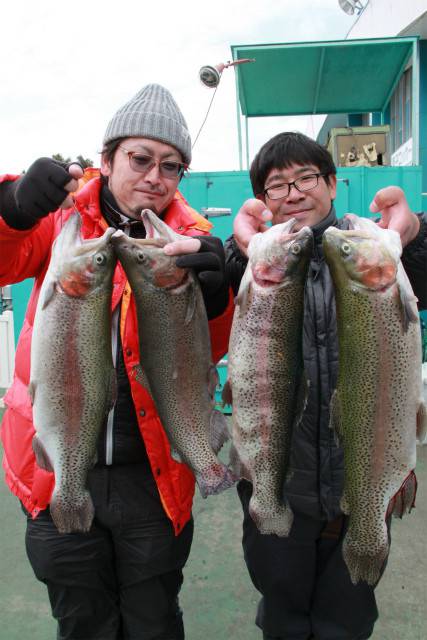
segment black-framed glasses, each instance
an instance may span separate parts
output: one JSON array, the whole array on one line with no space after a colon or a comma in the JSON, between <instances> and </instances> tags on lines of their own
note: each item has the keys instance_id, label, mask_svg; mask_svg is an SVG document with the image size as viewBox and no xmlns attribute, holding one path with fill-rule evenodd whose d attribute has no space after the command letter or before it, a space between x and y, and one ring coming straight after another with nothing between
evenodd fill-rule
<instances>
[{"instance_id":1,"label":"black-framed glasses","mask_svg":"<svg viewBox=\"0 0 427 640\"><path fill-rule=\"evenodd\" d=\"M284 198L288 196L293 185L299 192L305 192L313 189L317 187L319 179L319 177L324 177L328 174L316 173L302 176L291 182L287 183L283 183L269 187L263 191L263 194L267 196L269 199L274 200Z\"/></svg>"},{"instance_id":2,"label":"black-framed glasses","mask_svg":"<svg viewBox=\"0 0 427 640\"><path fill-rule=\"evenodd\" d=\"M172 179L181 178L187 167L184 163L169 160L159 161L155 160L152 156L138 152L131 151L120 145L121 150L128 155L129 163L131 169L136 172L144 174L148 173L156 164L159 168L160 173L163 178Z\"/></svg>"}]
</instances>

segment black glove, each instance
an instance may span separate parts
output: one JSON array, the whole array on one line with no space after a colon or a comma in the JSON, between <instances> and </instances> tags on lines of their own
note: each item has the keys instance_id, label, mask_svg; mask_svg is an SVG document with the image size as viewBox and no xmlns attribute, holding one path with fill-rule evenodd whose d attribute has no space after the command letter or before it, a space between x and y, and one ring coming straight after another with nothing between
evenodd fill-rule
<instances>
[{"instance_id":1,"label":"black glove","mask_svg":"<svg viewBox=\"0 0 427 640\"><path fill-rule=\"evenodd\" d=\"M200 283L207 313L209 321L223 313L228 303L229 290L228 289L228 280L225 269L225 257L223 245L219 238L211 236L195 236L201 243L201 247L198 253L188 254L178 257L176 261L177 266L181 268L191 268L195 273Z\"/></svg>"},{"instance_id":2,"label":"black glove","mask_svg":"<svg viewBox=\"0 0 427 640\"><path fill-rule=\"evenodd\" d=\"M0 213L8 225L14 229L23 230L33 227L39 220L57 209L70 193L64 187L73 178L67 170L69 165L49 158L40 158L31 165L26 173L18 180L14 182L3 183L0 195Z\"/></svg>"}]
</instances>

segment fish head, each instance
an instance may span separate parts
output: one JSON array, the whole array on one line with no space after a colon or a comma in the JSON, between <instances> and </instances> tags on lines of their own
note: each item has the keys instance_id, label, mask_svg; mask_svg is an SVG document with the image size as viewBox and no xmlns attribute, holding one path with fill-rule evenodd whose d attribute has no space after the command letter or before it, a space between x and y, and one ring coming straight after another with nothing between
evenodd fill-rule
<instances>
[{"instance_id":1,"label":"fish head","mask_svg":"<svg viewBox=\"0 0 427 640\"><path fill-rule=\"evenodd\" d=\"M323 246L325 258L331 271L332 276L336 283L346 286L350 285L367 290L379 291L387 289L396 282L398 266L398 256L387 238L371 228L362 225L358 228L347 230L342 230L330 226L323 234Z\"/></svg>"},{"instance_id":2,"label":"fish head","mask_svg":"<svg viewBox=\"0 0 427 640\"><path fill-rule=\"evenodd\" d=\"M178 240L182 240L183 236L177 233L168 225L154 212L148 209L144 209L140 215L146 231L146 239L156 239L164 241L164 244Z\"/></svg>"},{"instance_id":3,"label":"fish head","mask_svg":"<svg viewBox=\"0 0 427 640\"><path fill-rule=\"evenodd\" d=\"M86 297L93 294L106 287L111 287L112 276L116 262L116 258L111 243L111 237L115 230L108 227L101 237L87 240L82 240L80 232L81 226L81 219L79 214L75 213L67 221L53 246L50 270L56 288L71 297Z\"/></svg>"},{"instance_id":4,"label":"fish head","mask_svg":"<svg viewBox=\"0 0 427 640\"><path fill-rule=\"evenodd\" d=\"M257 285L263 288L282 286L292 280L299 279L305 279L309 262L312 254L313 242L312 230L307 225L296 232L291 232L295 224L295 218L283 223L274 225L263 233L256 234L251 240L248 249L249 262L254 281Z\"/></svg>"},{"instance_id":5,"label":"fish head","mask_svg":"<svg viewBox=\"0 0 427 640\"><path fill-rule=\"evenodd\" d=\"M170 240L158 237L154 237L142 239L130 238L121 231L116 231L112 237L112 241L116 253L133 287L142 281L147 285L157 288L173 290L180 288L188 279L188 270L176 267L176 256L169 256L164 253L163 248Z\"/></svg>"}]
</instances>

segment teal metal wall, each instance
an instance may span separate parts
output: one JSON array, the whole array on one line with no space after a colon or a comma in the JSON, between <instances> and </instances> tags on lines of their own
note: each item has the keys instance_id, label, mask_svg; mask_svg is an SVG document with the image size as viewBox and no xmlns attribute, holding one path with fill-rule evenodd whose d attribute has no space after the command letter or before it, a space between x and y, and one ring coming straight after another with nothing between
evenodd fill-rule
<instances>
[{"instance_id":1,"label":"teal metal wall","mask_svg":"<svg viewBox=\"0 0 427 640\"><path fill-rule=\"evenodd\" d=\"M339 168L337 175L338 182L337 195L335 203L338 216L351 212L364 216L369 215L369 205L377 191L385 186L396 185L400 186L404 191L411 207L415 211L422 211L422 181L423 167L419 166L407 167L382 167L363 167ZM234 217L245 200L253 196L247 171L230 172L192 173L181 181L180 188L184 196L194 208L200 211L205 208L231 208L231 216L215 217L210 219L214 226L213 233L225 240L232 232L232 225Z\"/></svg>"},{"instance_id":2,"label":"teal metal wall","mask_svg":"<svg viewBox=\"0 0 427 640\"><path fill-rule=\"evenodd\" d=\"M422 206L422 210L427 211L427 40L422 40L420 43L420 98L419 121L419 160L420 164L423 168L422 179L422 191L426 194L423 198Z\"/></svg>"},{"instance_id":3,"label":"teal metal wall","mask_svg":"<svg viewBox=\"0 0 427 640\"><path fill-rule=\"evenodd\" d=\"M419 212L422 208L422 166L396 167L384 166L380 167L361 167L339 168L337 175L338 183L335 204L339 218L349 212L362 216L370 216L369 206L378 189L392 185L398 185L404 190L412 210ZM224 241L231 235L233 219L246 198L253 196L247 171L234 172L192 173L181 182L180 189L191 205L199 211L205 208L231 208L231 215L209 218L214 225L212 233L218 236ZM222 390L226 380L226 360L218 366L220 383L216 395L218 405L220 404Z\"/></svg>"},{"instance_id":4,"label":"teal metal wall","mask_svg":"<svg viewBox=\"0 0 427 640\"><path fill-rule=\"evenodd\" d=\"M27 279L17 284L12 285L11 291L13 308L14 334L16 346L23 324L26 309L30 296L33 285L33 278Z\"/></svg>"},{"instance_id":5,"label":"teal metal wall","mask_svg":"<svg viewBox=\"0 0 427 640\"><path fill-rule=\"evenodd\" d=\"M369 205L377 190L388 185L400 185L404 190L413 211L422 211L422 188L423 166L409 167L362 167L342 168L338 169L338 186L336 202L337 214L341 216L350 211L359 215L369 215ZM231 208L231 215L211 218L214 225L213 233L225 240L232 232L232 225L234 217L245 200L253 196L247 171L238 171L234 172L194 172L182 180L180 188L184 196L195 209L201 212L203 208ZM15 340L17 341L23 322L25 311L32 286L32 280L28 280L12 286L12 294L14 318Z\"/></svg>"}]
</instances>

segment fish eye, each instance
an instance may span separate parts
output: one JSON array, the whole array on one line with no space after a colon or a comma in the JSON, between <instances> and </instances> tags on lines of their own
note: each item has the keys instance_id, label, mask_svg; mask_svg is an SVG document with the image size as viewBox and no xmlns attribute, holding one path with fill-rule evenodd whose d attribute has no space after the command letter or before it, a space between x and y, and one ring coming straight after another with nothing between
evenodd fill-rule
<instances>
[{"instance_id":1,"label":"fish eye","mask_svg":"<svg viewBox=\"0 0 427 640\"><path fill-rule=\"evenodd\" d=\"M136 257L138 262L142 263L146 260L144 252L140 250L139 249L136 253Z\"/></svg>"},{"instance_id":2,"label":"fish eye","mask_svg":"<svg viewBox=\"0 0 427 640\"><path fill-rule=\"evenodd\" d=\"M341 250L343 254L348 255L351 253L351 246L347 243L346 242L341 245Z\"/></svg>"},{"instance_id":3,"label":"fish eye","mask_svg":"<svg viewBox=\"0 0 427 640\"><path fill-rule=\"evenodd\" d=\"M96 264L99 265L103 265L106 261L106 257L105 255L101 253L97 253L94 259Z\"/></svg>"},{"instance_id":4,"label":"fish eye","mask_svg":"<svg viewBox=\"0 0 427 640\"><path fill-rule=\"evenodd\" d=\"M299 244L295 243L291 246L291 251L294 255L298 255L301 251L301 247Z\"/></svg>"}]
</instances>

